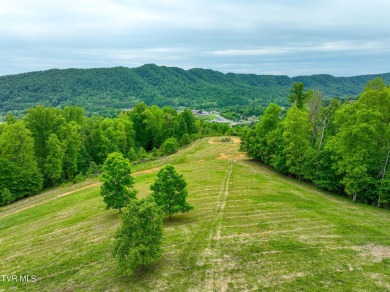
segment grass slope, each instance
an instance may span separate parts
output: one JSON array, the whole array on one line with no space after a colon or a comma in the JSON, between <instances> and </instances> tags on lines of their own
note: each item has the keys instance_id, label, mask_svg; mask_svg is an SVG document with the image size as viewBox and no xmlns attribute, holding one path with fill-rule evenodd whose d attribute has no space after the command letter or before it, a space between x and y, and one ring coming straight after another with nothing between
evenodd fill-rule
<instances>
[{"instance_id":1,"label":"grass slope","mask_svg":"<svg viewBox=\"0 0 390 292\"><path fill-rule=\"evenodd\" d=\"M177 215L164 223L163 257L146 270L138 271L131 277L125 277L118 273L115 260L111 256L112 237L120 222L120 216L115 210L105 211L96 181L88 181L80 185L56 189L3 208L0 212L0 275L36 275L37 281L33 283L8 282L0 280L0 291L142 291L147 290L192 291L234 290L337 291L343 290L386 291L390 290L390 212L363 205L353 204L348 200L320 192L308 185L284 177L267 168L247 160L238 150L238 141L220 142L218 138L201 139L177 154L157 161L135 167L136 186L142 197L149 193L148 187L154 180L159 167L171 162L188 181L189 201L195 208L190 213Z\"/></svg>"}]
</instances>

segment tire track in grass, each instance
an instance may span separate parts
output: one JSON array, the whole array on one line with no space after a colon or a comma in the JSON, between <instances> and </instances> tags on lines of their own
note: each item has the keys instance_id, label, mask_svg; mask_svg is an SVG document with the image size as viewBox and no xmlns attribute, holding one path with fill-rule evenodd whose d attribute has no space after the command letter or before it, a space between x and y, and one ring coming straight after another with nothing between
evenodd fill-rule
<instances>
[{"instance_id":1,"label":"tire track in grass","mask_svg":"<svg viewBox=\"0 0 390 292\"><path fill-rule=\"evenodd\" d=\"M216 239L218 232L218 226L221 226L223 213L226 203L228 192L227 187L230 181L230 177L233 166L233 162L229 161L221 181L218 193L213 202L207 203L207 205L213 204L213 208L203 208L202 211L207 210L207 216L202 218L198 227L192 235L186 240L185 247L179 256L180 260L181 270L186 271L185 273L191 273L192 276L187 284L182 283L190 290L205 291L221 290L222 285L214 280L223 278L219 270L221 269L219 263L222 259L216 243Z\"/></svg>"},{"instance_id":2,"label":"tire track in grass","mask_svg":"<svg viewBox=\"0 0 390 292\"><path fill-rule=\"evenodd\" d=\"M212 290L213 291L227 291L228 285L224 276L224 272L226 268L225 261L225 255L221 252L221 248L220 244L222 228L222 223L228 195L229 195L229 188L230 180L234 164L235 161L229 160L229 165L220 194L216 211L215 222L214 226L210 230L208 245L208 252L204 261L212 266L206 271L205 284L205 290L208 291Z\"/></svg>"}]
</instances>

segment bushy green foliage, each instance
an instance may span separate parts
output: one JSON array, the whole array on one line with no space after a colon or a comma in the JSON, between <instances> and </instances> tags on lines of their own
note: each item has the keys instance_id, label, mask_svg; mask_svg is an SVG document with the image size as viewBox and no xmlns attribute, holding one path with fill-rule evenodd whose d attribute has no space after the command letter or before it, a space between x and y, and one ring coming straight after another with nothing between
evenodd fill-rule
<instances>
[{"instance_id":1,"label":"bushy green foliage","mask_svg":"<svg viewBox=\"0 0 390 292\"><path fill-rule=\"evenodd\" d=\"M74 177L73 182L74 184L79 183L85 180L86 178L86 176L81 173L78 174Z\"/></svg>"},{"instance_id":2,"label":"bushy green foliage","mask_svg":"<svg viewBox=\"0 0 390 292\"><path fill-rule=\"evenodd\" d=\"M164 141L164 142L161 147L161 151L163 155L169 155L174 153L178 150L179 144L176 138L172 137Z\"/></svg>"},{"instance_id":3,"label":"bushy green foliage","mask_svg":"<svg viewBox=\"0 0 390 292\"><path fill-rule=\"evenodd\" d=\"M282 125L283 129L284 151L286 158L286 165L291 173L295 175L300 178L304 175L304 166L305 154L308 149L310 145L310 133L311 131L310 126L311 126L308 122L308 113L300 109L294 104L292 108L289 109L285 118Z\"/></svg>"},{"instance_id":4,"label":"bushy green foliage","mask_svg":"<svg viewBox=\"0 0 390 292\"><path fill-rule=\"evenodd\" d=\"M137 268L146 266L150 264L160 257L162 252L161 247L163 230L162 217L162 212L151 196L138 200L132 200L123 215L122 225L117 231L115 238L114 255L118 260L118 265L121 272L127 275L131 275Z\"/></svg>"},{"instance_id":5,"label":"bushy green foliage","mask_svg":"<svg viewBox=\"0 0 390 292\"><path fill-rule=\"evenodd\" d=\"M134 148L135 147L131 147L128 152L128 155L127 155L130 161L131 162L135 162L137 159L137 154Z\"/></svg>"},{"instance_id":6,"label":"bushy green foliage","mask_svg":"<svg viewBox=\"0 0 390 292\"><path fill-rule=\"evenodd\" d=\"M9 190L10 189L5 188L0 191L0 206L6 205L12 203L14 199L14 197Z\"/></svg>"},{"instance_id":7,"label":"bushy green foliage","mask_svg":"<svg viewBox=\"0 0 390 292\"><path fill-rule=\"evenodd\" d=\"M290 93L288 97L288 100L297 107L297 108L302 109L305 103L305 102L311 94L311 92L304 92L304 84L301 82L294 82L292 88L291 90L290 88Z\"/></svg>"},{"instance_id":8,"label":"bushy green foliage","mask_svg":"<svg viewBox=\"0 0 390 292\"><path fill-rule=\"evenodd\" d=\"M135 198L136 194L136 191L133 187L134 181L131 175L130 163L128 159L123 157L122 153L114 152L109 155L104 163L102 171L102 181L101 192L100 192L103 197L106 204L107 209L111 208L115 209L119 209L120 213L122 208L126 207L130 200Z\"/></svg>"},{"instance_id":9,"label":"bushy green foliage","mask_svg":"<svg viewBox=\"0 0 390 292\"><path fill-rule=\"evenodd\" d=\"M64 152L60 142L55 134L51 134L48 139L46 145L48 153L46 159L44 166L43 171L47 178L50 179L55 186L56 181L60 179L62 174L63 164Z\"/></svg>"},{"instance_id":10,"label":"bushy green foliage","mask_svg":"<svg viewBox=\"0 0 390 292\"><path fill-rule=\"evenodd\" d=\"M39 169L34 153L34 140L30 132L22 121L19 121L14 123L4 125L0 138L0 190L7 189L11 192L13 197L12 201L37 193L42 187L43 182L42 175Z\"/></svg>"},{"instance_id":11,"label":"bushy green foliage","mask_svg":"<svg viewBox=\"0 0 390 292\"><path fill-rule=\"evenodd\" d=\"M180 141L181 145L187 145L191 143L191 138L188 133L184 133L186 134L182 134L184 135L182 136Z\"/></svg>"},{"instance_id":12,"label":"bushy green foliage","mask_svg":"<svg viewBox=\"0 0 390 292\"><path fill-rule=\"evenodd\" d=\"M167 165L161 169L157 175L157 178L153 184L150 188L153 192L152 195L156 202L158 206L160 206L165 215L170 217L174 214L181 212L182 213L189 212L193 207L186 202L187 192L186 186L187 184L182 175L178 174L172 165Z\"/></svg>"},{"instance_id":13,"label":"bushy green foliage","mask_svg":"<svg viewBox=\"0 0 390 292\"><path fill-rule=\"evenodd\" d=\"M271 105L267 108L259 123L250 131L243 136L244 148L252 158L273 166L280 172L287 173L298 178L303 178L312 181L321 188L346 194L355 200L389 208L389 190L390 138L390 87L384 84L383 80L378 79L369 82L357 101L344 103L341 107L338 101L331 101L328 106L323 106L321 97L318 92L311 92L308 98L289 97L294 104L287 112L285 116L280 116L277 106ZM304 95L303 85L291 90L296 95Z\"/></svg>"},{"instance_id":14,"label":"bushy green foliage","mask_svg":"<svg viewBox=\"0 0 390 292\"><path fill-rule=\"evenodd\" d=\"M142 162L145 158L146 158L147 154L146 150L142 147L139 147L137 155L137 159Z\"/></svg>"}]
</instances>

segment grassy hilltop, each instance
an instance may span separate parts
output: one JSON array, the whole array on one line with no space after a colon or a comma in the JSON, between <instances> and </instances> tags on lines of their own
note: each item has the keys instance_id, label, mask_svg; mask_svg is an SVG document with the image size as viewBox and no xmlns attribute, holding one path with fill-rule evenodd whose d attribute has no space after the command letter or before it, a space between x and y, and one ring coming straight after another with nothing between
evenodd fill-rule
<instances>
[{"instance_id":1,"label":"grassy hilltop","mask_svg":"<svg viewBox=\"0 0 390 292\"><path fill-rule=\"evenodd\" d=\"M189 214L176 215L170 220L164 222L163 257L146 270L137 272L131 277L122 276L116 269L116 261L112 257L112 237L120 222L120 216L116 210L107 211L99 192L99 182L90 180L80 184L55 189L2 208L0 212L0 251L2 275L36 275L37 281L33 283L0 282L0 291L107 291L159 290L176 291L214 291L234 290L337 291L341 290L390 291L390 211L352 203L348 200L320 192L309 185L281 176L270 169L250 161L239 150L239 139L233 138L231 142L221 142L219 138L207 138L198 141L175 155L145 164L135 166L133 171L140 197L150 194L149 186L153 182L160 167L169 162L187 179L189 193L188 202L195 207Z\"/></svg>"}]
</instances>

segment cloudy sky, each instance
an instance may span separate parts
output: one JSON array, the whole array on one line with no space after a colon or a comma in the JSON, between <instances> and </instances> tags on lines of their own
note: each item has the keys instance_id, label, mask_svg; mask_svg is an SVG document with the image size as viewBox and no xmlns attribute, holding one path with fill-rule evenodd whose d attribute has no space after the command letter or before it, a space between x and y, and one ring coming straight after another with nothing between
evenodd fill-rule
<instances>
[{"instance_id":1,"label":"cloudy sky","mask_svg":"<svg viewBox=\"0 0 390 292\"><path fill-rule=\"evenodd\" d=\"M76 1L54 0L0 0L0 75L4 75L56 68L84 68L121 66L136 67L148 63L180 67L186 69L197 67L214 69L223 72L266 74L280 74L292 76L325 73L341 76L390 72L390 1L386 0L235 0L187 0L80 0Z\"/></svg>"}]
</instances>

